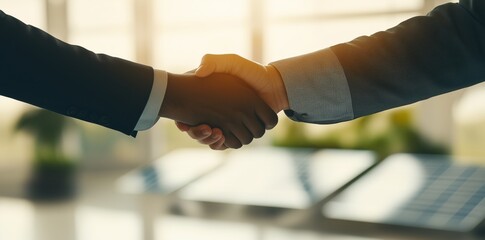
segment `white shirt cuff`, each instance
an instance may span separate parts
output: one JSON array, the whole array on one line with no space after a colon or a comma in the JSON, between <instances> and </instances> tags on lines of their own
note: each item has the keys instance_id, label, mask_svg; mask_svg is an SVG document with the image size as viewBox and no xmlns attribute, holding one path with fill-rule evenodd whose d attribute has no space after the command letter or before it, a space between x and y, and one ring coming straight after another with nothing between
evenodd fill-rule
<instances>
[{"instance_id":1,"label":"white shirt cuff","mask_svg":"<svg viewBox=\"0 0 485 240\"><path fill-rule=\"evenodd\" d=\"M341 65L337 57L330 48L318 51L295 57L274 62L270 64L276 67L283 79L288 96L290 110L285 111L288 116L293 120L306 122L323 124L334 123L354 119L351 95L345 74Z\"/></svg>"},{"instance_id":2,"label":"white shirt cuff","mask_svg":"<svg viewBox=\"0 0 485 240\"><path fill-rule=\"evenodd\" d=\"M150 128L155 125L159 118L158 114L160 110L165 94L167 86L167 81L168 75L166 71L160 70L154 70L154 79L150 95L146 105L138 122L135 127L134 131L139 131L146 130Z\"/></svg>"}]
</instances>

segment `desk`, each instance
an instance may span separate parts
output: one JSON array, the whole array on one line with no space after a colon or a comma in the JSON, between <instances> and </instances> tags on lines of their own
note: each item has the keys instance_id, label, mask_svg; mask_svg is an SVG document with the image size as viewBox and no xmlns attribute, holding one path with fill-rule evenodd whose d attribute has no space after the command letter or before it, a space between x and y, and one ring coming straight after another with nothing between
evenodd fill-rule
<instances>
[{"instance_id":1,"label":"desk","mask_svg":"<svg viewBox=\"0 0 485 240\"><path fill-rule=\"evenodd\" d=\"M152 195L128 195L117 193L114 181L127 171L97 171L95 172L80 172L79 177L80 192L77 198L69 201L54 203L35 203L13 194L8 194L0 188L0 239L4 240L104 240L108 239L127 240L206 240L230 239L235 240L284 240L288 239L309 240L332 239L340 240L403 239L458 239L458 237L437 233L409 231L404 229L357 224L341 223L325 220L320 214L321 204L309 210L285 210L273 208L240 206L236 205L209 203L201 203L179 200L176 193L168 196ZM470 236L465 239L475 239Z\"/></svg>"}]
</instances>

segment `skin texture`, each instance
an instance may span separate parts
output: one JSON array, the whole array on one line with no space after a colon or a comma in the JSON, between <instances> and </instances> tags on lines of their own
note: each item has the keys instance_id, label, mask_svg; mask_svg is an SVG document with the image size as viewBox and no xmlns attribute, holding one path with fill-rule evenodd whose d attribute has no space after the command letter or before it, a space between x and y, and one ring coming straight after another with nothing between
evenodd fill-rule
<instances>
[{"instance_id":1,"label":"skin texture","mask_svg":"<svg viewBox=\"0 0 485 240\"><path fill-rule=\"evenodd\" d=\"M273 128L277 122L277 117L274 111L243 81L236 77L225 74L218 73L202 78L200 78L192 74L169 74L166 95L159 113L161 117L169 118L188 126L198 126L204 124L220 129L215 131L216 135L219 131L225 136L224 143L224 147L235 148L239 148L243 145L249 144L253 139L263 136L265 130ZM196 136L208 134L209 139L205 138L199 142L206 144L216 144L221 139L210 139L212 132L204 131L204 129L197 129L201 131L191 131L189 135ZM222 147L221 142L218 143Z\"/></svg>"},{"instance_id":2,"label":"skin texture","mask_svg":"<svg viewBox=\"0 0 485 240\"><path fill-rule=\"evenodd\" d=\"M278 71L273 66L269 65L265 66L233 54L218 55L207 54L203 58L199 67L194 73L200 77L205 77L217 72L227 73L238 77L245 81L249 86L255 90L258 94L276 113L289 108L289 105L286 90L282 79ZM183 132L187 132L189 136L202 144L209 145L212 149L219 150L223 150L227 148L222 144L225 140L223 133L218 129L205 125L191 126L176 122L177 127Z\"/></svg>"},{"instance_id":3,"label":"skin texture","mask_svg":"<svg viewBox=\"0 0 485 240\"><path fill-rule=\"evenodd\" d=\"M276 113L289 108L289 105L286 90L282 78L276 68L270 65L262 65L234 54L227 54L219 55L207 54L202 59L200 66L195 72L196 75L200 77L205 77L215 73L226 73L237 77L245 81L249 86L255 90L258 94Z\"/></svg>"}]
</instances>

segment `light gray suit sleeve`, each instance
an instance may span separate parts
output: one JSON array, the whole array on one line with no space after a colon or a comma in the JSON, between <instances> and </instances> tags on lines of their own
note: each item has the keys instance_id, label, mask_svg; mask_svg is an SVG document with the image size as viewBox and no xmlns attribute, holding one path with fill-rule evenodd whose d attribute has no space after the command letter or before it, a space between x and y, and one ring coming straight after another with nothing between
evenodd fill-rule
<instances>
[{"instance_id":1,"label":"light gray suit sleeve","mask_svg":"<svg viewBox=\"0 0 485 240\"><path fill-rule=\"evenodd\" d=\"M330 48L319 51L270 63L280 72L284 82L288 97L290 109L284 112L292 119L298 121L326 124L350 120L354 118L351 95L344 71L337 57Z\"/></svg>"}]
</instances>

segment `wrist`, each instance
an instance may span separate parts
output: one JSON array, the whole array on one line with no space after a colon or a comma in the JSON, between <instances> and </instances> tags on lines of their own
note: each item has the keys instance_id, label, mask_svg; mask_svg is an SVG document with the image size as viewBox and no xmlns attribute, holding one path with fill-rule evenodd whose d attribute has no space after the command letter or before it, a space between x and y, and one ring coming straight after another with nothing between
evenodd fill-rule
<instances>
[{"instance_id":1,"label":"wrist","mask_svg":"<svg viewBox=\"0 0 485 240\"><path fill-rule=\"evenodd\" d=\"M273 110L277 113L283 110L289 109L289 105L288 98L285 86L282 78L279 72L275 67L271 65L268 65L264 68L266 68L268 75L268 79L272 85L273 103L274 104L270 104Z\"/></svg>"},{"instance_id":2,"label":"wrist","mask_svg":"<svg viewBox=\"0 0 485 240\"><path fill-rule=\"evenodd\" d=\"M158 114L160 117L172 119L176 120L176 111L181 107L174 106L174 104L178 102L177 97L182 93L180 90L179 82L181 81L181 75L169 73L167 71L167 84L165 96L161 106Z\"/></svg>"}]
</instances>

